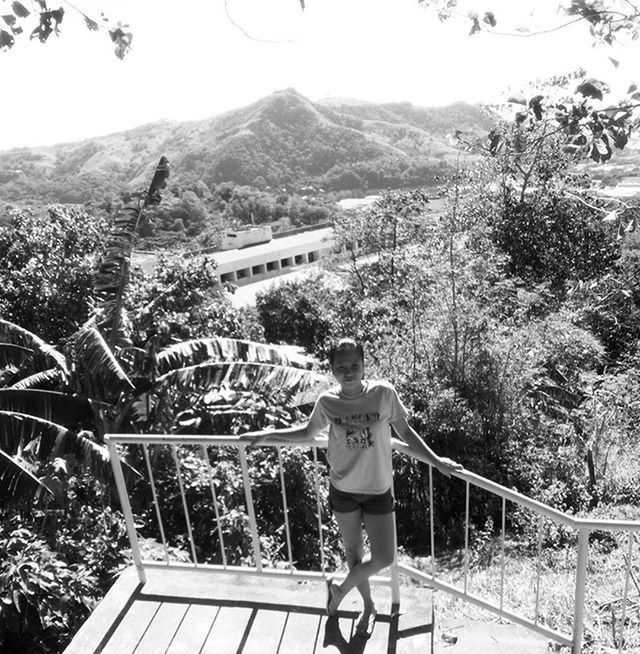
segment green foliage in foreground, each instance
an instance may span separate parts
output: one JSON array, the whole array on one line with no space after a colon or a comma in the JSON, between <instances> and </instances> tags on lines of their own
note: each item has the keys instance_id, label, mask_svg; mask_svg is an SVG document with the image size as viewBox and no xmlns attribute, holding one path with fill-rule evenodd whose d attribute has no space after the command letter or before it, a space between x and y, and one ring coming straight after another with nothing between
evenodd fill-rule
<instances>
[{"instance_id":1,"label":"green foliage in foreground","mask_svg":"<svg viewBox=\"0 0 640 654\"><path fill-rule=\"evenodd\" d=\"M62 650L112 583L118 571L130 562L127 552L128 543L122 516L110 508L108 496L103 486L89 475L68 475L52 471L57 483L58 494L55 501L13 515L5 508L0 521L0 600L0 641L4 651L32 654Z\"/></svg>"}]
</instances>

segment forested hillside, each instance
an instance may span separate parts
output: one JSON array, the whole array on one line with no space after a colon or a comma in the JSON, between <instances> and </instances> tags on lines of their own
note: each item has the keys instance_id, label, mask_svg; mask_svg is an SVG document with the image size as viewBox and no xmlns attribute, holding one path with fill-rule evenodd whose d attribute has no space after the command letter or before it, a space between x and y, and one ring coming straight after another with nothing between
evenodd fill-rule
<instances>
[{"instance_id":1,"label":"forested hillside","mask_svg":"<svg viewBox=\"0 0 640 654\"><path fill-rule=\"evenodd\" d=\"M372 189L413 187L433 184L435 176L449 171L457 155L449 136L460 129L478 134L486 132L492 124L491 118L476 107L462 103L440 108L419 108L408 103L378 104L347 100L326 100L314 103L290 88L272 94L251 105L204 120L184 123L160 122L144 125L128 131L79 142L48 147L16 149L0 153L0 199L6 202L32 202L99 203L108 198L116 199L123 188L136 189L149 172L149 166L163 154L171 161L175 171L172 183L183 188L203 183L210 189L224 182L255 187L261 190L286 188L289 192L301 191L309 187L331 191L361 192Z\"/></svg>"}]
</instances>

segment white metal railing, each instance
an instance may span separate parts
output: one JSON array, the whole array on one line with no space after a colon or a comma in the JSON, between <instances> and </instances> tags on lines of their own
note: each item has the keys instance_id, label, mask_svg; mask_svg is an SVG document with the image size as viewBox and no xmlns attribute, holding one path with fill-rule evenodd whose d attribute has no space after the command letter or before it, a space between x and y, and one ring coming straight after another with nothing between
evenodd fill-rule
<instances>
[{"instance_id":1,"label":"white metal railing","mask_svg":"<svg viewBox=\"0 0 640 654\"><path fill-rule=\"evenodd\" d=\"M259 446L277 448L284 520L288 569L273 569L262 566L261 548L246 455L247 444L236 437L121 434L111 434L106 436L120 500L126 523L134 561L141 583L146 582L145 567L191 567L210 571L230 570L252 574L294 577L300 579L321 579L325 574L320 476L317 449L326 447L327 439L322 436L306 442L281 441ZM640 528L640 522L619 520L583 519L564 513L466 470L452 473L452 477L462 480L465 484L464 563L462 586L458 587L439 577L436 571L435 552L433 490L433 468L429 465L430 573L394 561L387 576L375 576L372 582L390 586L392 603L399 604L400 598L399 572L416 580L487 610L572 648L573 654L579 654L582 650L589 541L589 534L594 531L628 533L628 546L622 602L622 616L618 633L618 653L624 650L624 632L636 535ZM292 550L289 512L281 447L292 445L312 448L314 460L314 487L316 495L320 557L320 571L296 571ZM543 525L544 520L575 530L577 534L576 566L571 631L563 632L543 624L540 614L540 592ZM237 448L243 483L246 508L250 529L254 566L232 566L228 564L221 524L220 508L208 453L208 448L224 446ZM534 512L538 519L534 614L533 618L505 608L505 554L507 501ZM500 552L500 588L497 601L470 593L470 492L472 487L483 490L501 499ZM207 469L220 546L222 566L198 562L179 458L178 446L199 446ZM164 562L143 559L126 484L117 449L117 445L138 445L142 448L164 552ZM172 562L169 556L158 496L148 449L149 445L162 445L171 447L193 563L189 564ZM394 449L410 457L419 458L403 442L393 439Z\"/></svg>"}]
</instances>

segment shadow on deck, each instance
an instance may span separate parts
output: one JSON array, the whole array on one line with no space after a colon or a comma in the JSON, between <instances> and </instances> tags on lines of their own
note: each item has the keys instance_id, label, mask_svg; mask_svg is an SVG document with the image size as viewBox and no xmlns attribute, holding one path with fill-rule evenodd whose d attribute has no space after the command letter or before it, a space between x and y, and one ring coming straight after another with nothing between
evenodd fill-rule
<instances>
[{"instance_id":1,"label":"shadow on deck","mask_svg":"<svg viewBox=\"0 0 640 654\"><path fill-rule=\"evenodd\" d=\"M325 587L323 582L257 577L231 573L210 573L194 570L147 570L147 584L140 585L134 568L124 572L66 649L65 654L218 654L314 654L322 652L345 654L407 654L431 652L430 594L427 589L416 587L403 590L403 603L399 612L391 609L389 588L377 587L373 589L379 612L373 636L368 640L353 634L359 608L357 592L353 592L347 597L337 618L327 619L325 612Z\"/></svg>"}]
</instances>

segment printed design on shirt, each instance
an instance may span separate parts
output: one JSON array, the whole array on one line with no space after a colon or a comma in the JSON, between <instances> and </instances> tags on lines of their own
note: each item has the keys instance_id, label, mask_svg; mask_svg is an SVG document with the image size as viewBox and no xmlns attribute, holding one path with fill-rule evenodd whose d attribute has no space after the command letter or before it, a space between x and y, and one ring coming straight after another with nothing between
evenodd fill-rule
<instances>
[{"instance_id":1,"label":"printed design on shirt","mask_svg":"<svg viewBox=\"0 0 640 654\"><path fill-rule=\"evenodd\" d=\"M368 427L360 428L352 428L348 427L346 430L346 446L350 449L364 449L373 447L374 443L372 434Z\"/></svg>"},{"instance_id":2,"label":"printed design on shirt","mask_svg":"<svg viewBox=\"0 0 640 654\"><path fill-rule=\"evenodd\" d=\"M381 417L379 412L370 412L368 413L353 414L348 416L340 416L335 418L336 425L345 429L346 447L350 449L366 449L374 446L374 442L373 435L369 427L362 425L377 423L381 421Z\"/></svg>"},{"instance_id":3,"label":"printed design on shirt","mask_svg":"<svg viewBox=\"0 0 640 654\"><path fill-rule=\"evenodd\" d=\"M371 413L353 414L349 416L336 416L334 421L337 426L359 426L363 424L377 423L381 421L380 412L369 412Z\"/></svg>"}]
</instances>

